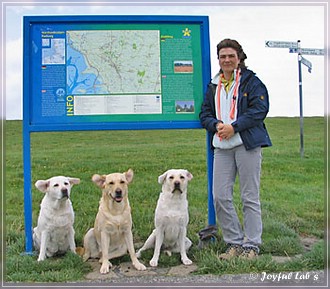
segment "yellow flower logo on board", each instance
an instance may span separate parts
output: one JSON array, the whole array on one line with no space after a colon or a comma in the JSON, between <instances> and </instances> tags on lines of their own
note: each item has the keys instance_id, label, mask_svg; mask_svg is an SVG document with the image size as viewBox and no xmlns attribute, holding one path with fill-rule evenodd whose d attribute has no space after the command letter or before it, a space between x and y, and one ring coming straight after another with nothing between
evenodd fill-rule
<instances>
[{"instance_id":1,"label":"yellow flower logo on board","mask_svg":"<svg viewBox=\"0 0 330 289\"><path fill-rule=\"evenodd\" d=\"M182 30L184 39L185 38L187 38L191 37L191 30L189 28L184 28L186 29Z\"/></svg>"}]
</instances>

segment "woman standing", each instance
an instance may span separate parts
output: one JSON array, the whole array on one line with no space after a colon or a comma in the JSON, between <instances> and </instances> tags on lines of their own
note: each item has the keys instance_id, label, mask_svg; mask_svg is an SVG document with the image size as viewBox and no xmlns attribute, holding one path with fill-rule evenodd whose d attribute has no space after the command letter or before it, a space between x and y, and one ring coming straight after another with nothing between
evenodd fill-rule
<instances>
[{"instance_id":1,"label":"woman standing","mask_svg":"<svg viewBox=\"0 0 330 289\"><path fill-rule=\"evenodd\" d=\"M233 257L252 258L258 256L262 232L261 208L259 195L262 154L261 148L272 145L267 131L264 122L269 109L269 104L267 88L254 73L246 67L244 62L247 57L241 46L236 40L224 39L217 46L217 54L221 71L214 77L209 85L201 110L200 117L201 124L205 129L213 134L212 145L214 151L213 196L217 219L222 230L224 240L228 246L226 252L220 255L220 259L229 259ZM238 175L243 209L243 228L240 223L233 202L233 191L236 175Z\"/></svg>"}]
</instances>

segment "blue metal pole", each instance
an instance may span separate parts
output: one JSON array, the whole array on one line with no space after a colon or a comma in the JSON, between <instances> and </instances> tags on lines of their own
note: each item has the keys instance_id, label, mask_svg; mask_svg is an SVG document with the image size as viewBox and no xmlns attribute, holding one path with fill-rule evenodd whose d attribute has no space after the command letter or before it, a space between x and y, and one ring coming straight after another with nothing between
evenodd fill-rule
<instances>
[{"instance_id":1,"label":"blue metal pole","mask_svg":"<svg viewBox=\"0 0 330 289\"><path fill-rule=\"evenodd\" d=\"M207 169L208 179L208 221L209 225L216 225L216 219L214 206L213 199L213 160L214 154L211 148L211 144L212 134L208 132L207 135L206 139L207 143L207 163L208 171Z\"/></svg>"},{"instance_id":2,"label":"blue metal pole","mask_svg":"<svg viewBox=\"0 0 330 289\"><path fill-rule=\"evenodd\" d=\"M23 158L24 202L24 211L25 233L25 245L27 254L32 254L33 243L32 236L32 203L31 180L31 153L30 144L31 146L30 136L31 132L30 127L30 108L31 110L30 101L30 96L32 95L30 89L30 85L33 81L32 76L30 73L31 61L32 57L31 56L30 46L32 42L30 42L30 32L31 26L27 18L24 18L24 27L23 40L24 44L23 55L23 122Z\"/></svg>"},{"instance_id":3,"label":"blue metal pole","mask_svg":"<svg viewBox=\"0 0 330 289\"><path fill-rule=\"evenodd\" d=\"M32 233L32 203L31 180L31 165L30 142L30 133L27 127L23 127L23 158L24 180L24 208L25 230L25 237L26 253L31 255L33 246Z\"/></svg>"}]
</instances>

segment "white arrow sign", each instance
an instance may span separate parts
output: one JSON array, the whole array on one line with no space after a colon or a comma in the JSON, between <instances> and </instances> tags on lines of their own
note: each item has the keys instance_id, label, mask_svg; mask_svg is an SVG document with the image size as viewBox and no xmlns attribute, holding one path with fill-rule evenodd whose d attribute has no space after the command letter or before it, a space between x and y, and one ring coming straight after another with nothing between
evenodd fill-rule
<instances>
[{"instance_id":1,"label":"white arrow sign","mask_svg":"<svg viewBox=\"0 0 330 289\"><path fill-rule=\"evenodd\" d=\"M297 42L278 41L266 41L265 44L266 47L275 48L298 48L298 46Z\"/></svg>"},{"instance_id":2,"label":"white arrow sign","mask_svg":"<svg viewBox=\"0 0 330 289\"><path fill-rule=\"evenodd\" d=\"M300 50L301 52L299 53L306 55L324 55L324 49L308 48L301 48ZM298 53L299 49L297 48L290 48L289 51L291 53Z\"/></svg>"},{"instance_id":3,"label":"white arrow sign","mask_svg":"<svg viewBox=\"0 0 330 289\"><path fill-rule=\"evenodd\" d=\"M308 70L311 74L312 64L312 63L303 57L301 55L301 63L302 63L306 66L308 67Z\"/></svg>"}]
</instances>

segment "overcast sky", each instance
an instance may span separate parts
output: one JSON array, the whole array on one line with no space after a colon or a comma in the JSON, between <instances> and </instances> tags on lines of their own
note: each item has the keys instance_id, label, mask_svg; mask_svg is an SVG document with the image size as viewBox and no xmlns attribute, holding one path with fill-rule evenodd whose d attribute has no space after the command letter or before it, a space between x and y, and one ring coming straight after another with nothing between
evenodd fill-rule
<instances>
[{"instance_id":1,"label":"overcast sky","mask_svg":"<svg viewBox=\"0 0 330 289\"><path fill-rule=\"evenodd\" d=\"M289 49L281 48L265 48L265 41L269 40L278 41L295 41L300 40L302 48L327 48L326 30L325 5L309 4L269 4L261 2L257 4L226 4L221 2L205 4L201 2L193 5L185 4L166 4L152 3L136 5L130 4L121 5L117 4L92 4L88 1L82 2L78 6L69 1L65 3L50 2L46 4L42 4L37 1L30 1L33 5L22 2L9 3L2 2L4 8L2 17L5 30L5 68L4 78L5 83L6 119L22 119L22 22L23 16L32 15L171 15L195 15L208 16L210 24L211 67L213 76L219 69L218 62L216 55L216 46L219 41L225 38L232 38L239 41L248 57L246 61L247 66L256 73L268 88L270 97L270 111L268 116L299 116L298 56L294 53L289 53ZM324 116L327 100L325 87L327 81L325 77L326 66L325 57L312 55L302 55L312 63L312 72L309 74L307 67L302 65L303 110L305 116Z\"/></svg>"}]
</instances>

